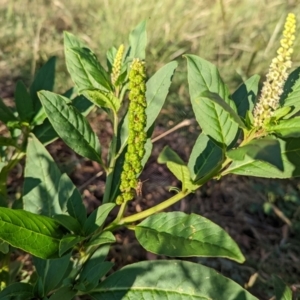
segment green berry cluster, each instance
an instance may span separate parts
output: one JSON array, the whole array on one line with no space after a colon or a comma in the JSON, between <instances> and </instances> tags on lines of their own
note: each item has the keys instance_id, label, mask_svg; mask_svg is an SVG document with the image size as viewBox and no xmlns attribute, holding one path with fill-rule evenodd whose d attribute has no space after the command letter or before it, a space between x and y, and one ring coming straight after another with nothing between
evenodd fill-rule
<instances>
[{"instance_id":1,"label":"green berry cluster","mask_svg":"<svg viewBox=\"0 0 300 300\"><path fill-rule=\"evenodd\" d=\"M127 152L125 155L125 159L121 176L121 180L120 189L121 193L118 197L116 201L118 205L133 199L135 194L135 190L138 185L138 181L137 177L142 170L142 166L141 162L145 152L144 148L147 138L145 130L147 119L145 110L147 105L145 94L146 90L146 86L145 81L146 77L145 70L145 64L138 59L134 59L129 74L129 106L128 110L129 122L129 131Z\"/></svg>"}]
</instances>

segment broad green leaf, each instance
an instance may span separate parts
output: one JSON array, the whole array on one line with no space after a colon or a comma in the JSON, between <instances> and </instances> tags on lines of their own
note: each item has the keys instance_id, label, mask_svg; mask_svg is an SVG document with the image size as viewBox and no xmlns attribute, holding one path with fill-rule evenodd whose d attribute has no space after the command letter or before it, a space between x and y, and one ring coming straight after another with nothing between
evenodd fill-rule
<instances>
[{"instance_id":1,"label":"broad green leaf","mask_svg":"<svg viewBox=\"0 0 300 300\"><path fill-rule=\"evenodd\" d=\"M93 211L86 221L83 228L85 235L88 235L92 233L96 230L103 225L108 215L111 211L116 205L115 203L105 203L100 206L95 210Z\"/></svg>"},{"instance_id":2,"label":"broad green leaf","mask_svg":"<svg viewBox=\"0 0 300 300\"><path fill-rule=\"evenodd\" d=\"M63 236L64 233L61 228L59 223L48 217L34 214L23 210L13 210L8 208L0 207L0 238L14 247L19 248L31 254L44 259L58 257L58 252L60 240Z\"/></svg>"},{"instance_id":3,"label":"broad green leaf","mask_svg":"<svg viewBox=\"0 0 300 300\"><path fill-rule=\"evenodd\" d=\"M193 182L197 182L200 179L206 175L219 168L222 164L224 157L222 149L209 138L205 134L201 133L198 137L194 145L189 159L188 166Z\"/></svg>"},{"instance_id":4,"label":"broad green leaf","mask_svg":"<svg viewBox=\"0 0 300 300\"><path fill-rule=\"evenodd\" d=\"M58 194L60 206L61 206L62 212L66 212L71 216L76 219L79 223L80 227L82 227L86 221L87 217L87 214L85 206L84 206L82 198L78 190L71 180L68 176L67 174L63 174L60 179L59 186L59 194Z\"/></svg>"},{"instance_id":5,"label":"broad green leaf","mask_svg":"<svg viewBox=\"0 0 300 300\"><path fill-rule=\"evenodd\" d=\"M113 93L110 93L99 90L84 90L83 92L84 96L97 106L101 108L105 107L111 109L115 112L119 111L120 105L120 100L116 97L115 97Z\"/></svg>"},{"instance_id":6,"label":"broad green leaf","mask_svg":"<svg viewBox=\"0 0 300 300\"><path fill-rule=\"evenodd\" d=\"M158 260L154 261L145 261L132 264L124 267L120 270L111 275L96 287L90 295L93 300L112 299L141 299L145 300L162 299L170 299L193 300L197 299L210 300L258 300L235 282L225 277L214 270L205 266L191 262L175 260Z\"/></svg>"},{"instance_id":7,"label":"broad green leaf","mask_svg":"<svg viewBox=\"0 0 300 300\"><path fill-rule=\"evenodd\" d=\"M55 215L53 218L61 225L67 229L69 230L67 231L73 232L79 234L81 231L81 226L79 222L74 218L68 215L61 214L59 215Z\"/></svg>"},{"instance_id":8,"label":"broad green leaf","mask_svg":"<svg viewBox=\"0 0 300 300\"><path fill-rule=\"evenodd\" d=\"M146 131L152 126L163 106L169 90L172 80L173 75L179 63L172 61L161 68L147 81L146 86L146 92L147 106L146 110L147 120Z\"/></svg>"},{"instance_id":9,"label":"broad green leaf","mask_svg":"<svg viewBox=\"0 0 300 300\"><path fill-rule=\"evenodd\" d=\"M69 249L73 248L75 245L84 240L84 237L77 236L73 235L69 235L65 236L61 239L59 247L59 256L61 256L66 253Z\"/></svg>"},{"instance_id":10,"label":"broad green leaf","mask_svg":"<svg viewBox=\"0 0 300 300\"><path fill-rule=\"evenodd\" d=\"M291 118L292 119L278 121L277 124L268 124L268 126L266 126L266 130L270 133L274 133L279 136L285 138L299 138L300 136L300 117L298 116Z\"/></svg>"},{"instance_id":11,"label":"broad green leaf","mask_svg":"<svg viewBox=\"0 0 300 300\"><path fill-rule=\"evenodd\" d=\"M25 177L23 189L23 197L24 209L33 213L45 215L51 217L56 214L61 214L62 212L57 196L59 187L59 183L61 175L60 171L52 158L45 148L37 139L33 134L29 139L26 153L27 155L24 175Z\"/></svg>"},{"instance_id":12,"label":"broad green leaf","mask_svg":"<svg viewBox=\"0 0 300 300\"><path fill-rule=\"evenodd\" d=\"M28 91L26 87L22 81L18 81L16 85L15 94L15 100L17 111L21 121L29 122L34 113L34 105L29 92Z\"/></svg>"},{"instance_id":13,"label":"broad green leaf","mask_svg":"<svg viewBox=\"0 0 300 300\"><path fill-rule=\"evenodd\" d=\"M166 164L168 168L174 175L178 180L182 182L182 190L184 191L188 190L191 191L195 191L195 190L200 187L198 185L193 183L191 179L191 176L188 168L178 155L177 153L173 151L170 147L166 146L160 154L158 158L158 162L161 163L166 163Z\"/></svg>"},{"instance_id":14,"label":"broad green leaf","mask_svg":"<svg viewBox=\"0 0 300 300\"><path fill-rule=\"evenodd\" d=\"M189 91L193 108L197 121L205 134L213 138L218 142L227 146L235 139L238 129L238 125L232 118L229 112L225 111L223 107L213 102L207 98L200 96L205 92L217 93L225 102L228 105L236 112L236 109L234 101L230 99L230 96L228 88L222 80L216 67L207 61L195 55L186 55L188 68L188 75Z\"/></svg>"},{"instance_id":15,"label":"broad green leaf","mask_svg":"<svg viewBox=\"0 0 300 300\"><path fill-rule=\"evenodd\" d=\"M266 137L258 140L253 140L244 146L235 149L227 152L227 156L232 159L236 161L243 161L247 156L252 158L255 160L266 162L274 166L283 172L283 162L281 158L281 151L279 141L273 138Z\"/></svg>"},{"instance_id":16,"label":"broad green leaf","mask_svg":"<svg viewBox=\"0 0 300 300\"><path fill-rule=\"evenodd\" d=\"M146 55L145 51L147 43L146 22L147 21L141 21L143 22L139 23L135 29L133 29L129 36L130 51L129 56L131 58L138 58L142 60L144 60Z\"/></svg>"},{"instance_id":17,"label":"broad green leaf","mask_svg":"<svg viewBox=\"0 0 300 300\"><path fill-rule=\"evenodd\" d=\"M284 118L289 118L295 114L300 110L300 104L299 100L300 94L300 67L299 67L291 73L288 78L286 82L285 81L284 91L282 95L280 100L281 106L287 107L290 106L295 108Z\"/></svg>"},{"instance_id":18,"label":"broad green leaf","mask_svg":"<svg viewBox=\"0 0 300 300\"><path fill-rule=\"evenodd\" d=\"M90 242L87 243L87 246L91 246L95 245L99 246L105 244L111 244L116 242L116 240L113 234L109 231L104 231L99 235L95 237L92 238Z\"/></svg>"},{"instance_id":19,"label":"broad green leaf","mask_svg":"<svg viewBox=\"0 0 300 300\"><path fill-rule=\"evenodd\" d=\"M106 261L104 262L98 262L100 263L95 262L87 267L84 268L80 275L80 277L76 286L79 290L84 292L88 292L95 288L99 282L100 279L104 276L110 271L114 264L111 262Z\"/></svg>"},{"instance_id":20,"label":"broad green leaf","mask_svg":"<svg viewBox=\"0 0 300 300\"><path fill-rule=\"evenodd\" d=\"M52 91L54 86L55 74L55 67L56 59L55 57L51 57L46 63L46 64L41 67L36 74L33 82L30 87L30 94L33 104L35 114L36 116L41 108L42 110L40 101L38 97L37 92L41 90L45 90Z\"/></svg>"},{"instance_id":21,"label":"broad green leaf","mask_svg":"<svg viewBox=\"0 0 300 300\"><path fill-rule=\"evenodd\" d=\"M17 122L18 120L14 115L12 111L9 107L5 105L2 99L0 97L0 121L4 123L5 124L9 124L11 122Z\"/></svg>"},{"instance_id":22,"label":"broad green leaf","mask_svg":"<svg viewBox=\"0 0 300 300\"><path fill-rule=\"evenodd\" d=\"M273 275L272 278L273 283L275 290L276 300L293 300L293 295L291 289L277 276Z\"/></svg>"},{"instance_id":23,"label":"broad green leaf","mask_svg":"<svg viewBox=\"0 0 300 300\"><path fill-rule=\"evenodd\" d=\"M245 118L247 110L248 111L252 111L254 107L254 103L255 104L258 91L260 76L258 75L254 75L248 79L242 84L240 85L236 91L232 94L232 98L235 103L237 109L238 115L244 118Z\"/></svg>"},{"instance_id":24,"label":"broad green leaf","mask_svg":"<svg viewBox=\"0 0 300 300\"><path fill-rule=\"evenodd\" d=\"M219 106L225 111L228 113L230 119L236 123L241 128L247 129L245 125L240 118L236 111L231 108L218 94L207 91L206 91L202 93L200 97L204 100L204 97L206 100L206 98L210 100Z\"/></svg>"},{"instance_id":25,"label":"broad green leaf","mask_svg":"<svg viewBox=\"0 0 300 300\"><path fill-rule=\"evenodd\" d=\"M102 164L100 149L100 144L98 138L87 121L72 105L68 105L69 100L62 96L46 91L39 92L39 96L50 122L55 130L65 143L77 153L92 160L94 160Z\"/></svg>"},{"instance_id":26,"label":"broad green leaf","mask_svg":"<svg viewBox=\"0 0 300 300\"><path fill-rule=\"evenodd\" d=\"M3 300L29 300L34 299L33 287L31 284L19 282L17 282L10 285L4 289L0 292L0 299Z\"/></svg>"},{"instance_id":27,"label":"broad green leaf","mask_svg":"<svg viewBox=\"0 0 300 300\"><path fill-rule=\"evenodd\" d=\"M293 71L293 72L289 74L288 78L285 82L284 87L282 95L281 93L280 102L281 106L290 106L286 104L293 99L291 97L288 101L287 98L292 95L289 94L297 91L300 86L299 87L300 81L299 83L300 75L300 66ZM298 91L299 93L300 91L300 90Z\"/></svg>"},{"instance_id":28,"label":"broad green leaf","mask_svg":"<svg viewBox=\"0 0 300 300\"><path fill-rule=\"evenodd\" d=\"M238 246L225 230L209 220L201 216L194 214L188 215L182 212L172 212L168 213L159 213L149 217L135 227L135 233L138 240L143 247L148 251L161 255L165 255L173 257L186 257L195 256L218 257L224 257L243 263L245 259Z\"/></svg>"},{"instance_id":29,"label":"broad green leaf","mask_svg":"<svg viewBox=\"0 0 300 300\"><path fill-rule=\"evenodd\" d=\"M80 92L87 89L97 89L102 90L107 92L112 90L109 76L105 69L101 65L97 59L95 54L87 47L74 47L70 48L66 48L66 55L72 52L78 57L72 61L74 63L73 67L76 75L73 75L72 79L75 78L77 79L74 82L77 86Z\"/></svg>"},{"instance_id":30,"label":"broad green leaf","mask_svg":"<svg viewBox=\"0 0 300 300\"><path fill-rule=\"evenodd\" d=\"M283 171L268 163L263 161L255 160L247 155L243 160L234 160L232 164L221 175L231 174L230 173L239 175L252 176L262 177L267 178L287 178L296 177L300 176L300 162L299 158L300 154L300 139L296 138L282 139L277 138L276 140L279 142L280 148L280 157L275 157L273 159L282 160L283 164ZM274 155L274 153L271 154Z\"/></svg>"},{"instance_id":31,"label":"broad green leaf","mask_svg":"<svg viewBox=\"0 0 300 300\"><path fill-rule=\"evenodd\" d=\"M42 144L47 145L52 142L58 138L58 136L56 132L52 126L48 118L46 118L43 122L42 124L35 126L32 132L33 132L36 137L40 140ZM88 114L93 107L93 105L87 98L82 95L79 95L72 100L72 105L84 116L88 115Z\"/></svg>"},{"instance_id":32,"label":"broad green leaf","mask_svg":"<svg viewBox=\"0 0 300 300\"><path fill-rule=\"evenodd\" d=\"M41 259L33 256L33 261L38 275L42 283L43 289L43 295L41 296L46 296L49 292L59 287L63 279L64 279L65 273L70 263L71 254L70 253L60 258L54 259Z\"/></svg>"},{"instance_id":33,"label":"broad green leaf","mask_svg":"<svg viewBox=\"0 0 300 300\"><path fill-rule=\"evenodd\" d=\"M75 294L76 296L77 291L72 289L73 288L69 287L65 286L57 290L53 293L49 299L50 300L70 300L74 299Z\"/></svg>"}]
</instances>

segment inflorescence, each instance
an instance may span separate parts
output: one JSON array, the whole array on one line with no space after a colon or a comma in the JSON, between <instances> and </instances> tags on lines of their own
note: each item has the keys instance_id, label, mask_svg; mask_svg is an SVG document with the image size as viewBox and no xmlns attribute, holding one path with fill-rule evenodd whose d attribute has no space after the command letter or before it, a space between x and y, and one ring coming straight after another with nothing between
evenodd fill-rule
<instances>
[{"instance_id":1,"label":"inflorescence","mask_svg":"<svg viewBox=\"0 0 300 300\"><path fill-rule=\"evenodd\" d=\"M129 131L127 151L125 155L125 159L121 176L121 181L120 188L121 194L118 196L116 201L118 205L133 199L135 195L135 190L138 185L138 176L142 170L142 159L145 153L145 148L144 148L147 138L145 130L147 119L145 110L146 110L147 105L145 93L146 93L146 82L145 63L136 58L132 63L129 75L129 106L128 110L129 118Z\"/></svg>"},{"instance_id":2,"label":"inflorescence","mask_svg":"<svg viewBox=\"0 0 300 300\"><path fill-rule=\"evenodd\" d=\"M288 77L288 69L291 68L291 55L293 52L293 45L295 38L294 34L296 30L296 19L294 14L290 13L287 17L285 24L283 33L283 37L280 42L281 46L277 52L277 56L273 59L271 64L262 89L261 95L258 102L255 107L254 112L254 125L257 127L262 127L264 123L269 121L273 114L273 113L279 106L280 97L283 92L284 84Z\"/></svg>"}]
</instances>

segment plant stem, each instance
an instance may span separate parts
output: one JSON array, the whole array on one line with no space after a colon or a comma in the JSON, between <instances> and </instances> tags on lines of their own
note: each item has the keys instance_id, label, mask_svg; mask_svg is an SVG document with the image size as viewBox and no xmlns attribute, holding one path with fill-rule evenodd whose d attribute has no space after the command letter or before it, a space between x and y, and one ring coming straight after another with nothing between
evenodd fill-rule
<instances>
[{"instance_id":1,"label":"plant stem","mask_svg":"<svg viewBox=\"0 0 300 300\"><path fill-rule=\"evenodd\" d=\"M118 220L118 218L110 224L103 231L112 230L118 227L127 223L132 223L138 221L156 213L165 209L179 201L183 198L192 193L192 191L186 190L187 191L182 191L178 193L172 197L159 204L144 211L122 219Z\"/></svg>"}]
</instances>

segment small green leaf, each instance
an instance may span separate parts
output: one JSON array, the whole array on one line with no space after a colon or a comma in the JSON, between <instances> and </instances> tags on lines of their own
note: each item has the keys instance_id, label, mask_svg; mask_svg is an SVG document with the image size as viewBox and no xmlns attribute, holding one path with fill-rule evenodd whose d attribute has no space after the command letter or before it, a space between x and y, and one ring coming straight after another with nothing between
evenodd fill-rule
<instances>
[{"instance_id":1,"label":"small green leaf","mask_svg":"<svg viewBox=\"0 0 300 300\"><path fill-rule=\"evenodd\" d=\"M39 95L50 122L55 130L65 143L77 153L92 160L94 160L102 164L100 148L100 144L97 135L93 131L86 119L72 106L67 104L69 100L62 96L46 91L40 91Z\"/></svg>"},{"instance_id":2,"label":"small green leaf","mask_svg":"<svg viewBox=\"0 0 300 300\"><path fill-rule=\"evenodd\" d=\"M276 121L279 120L287 115L292 109L292 107L286 106L287 107L283 107L279 108L273 112L272 117L271 119Z\"/></svg>"},{"instance_id":3,"label":"small green leaf","mask_svg":"<svg viewBox=\"0 0 300 300\"><path fill-rule=\"evenodd\" d=\"M81 228L84 224L85 223L87 218L87 214L86 209L83 203L82 198L78 190L71 180L68 176L67 174L63 174L60 178L59 187L59 195L58 193L59 201L60 205L63 212L68 212L68 214L77 220Z\"/></svg>"},{"instance_id":4,"label":"small green leaf","mask_svg":"<svg viewBox=\"0 0 300 300\"><path fill-rule=\"evenodd\" d=\"M107 256L110 246L108 245L103 245L95 251L91 258L85 263L81 271L78 281L78 285L76 287L85 291L93 289L98 283L101 278L110 270L113 265L111 262L104 262Z\"/></svg>"},{"instance_id":5,"label":"small green leaf","mask_svg":"<svg viewBox=\"0 0 300 300\"><path fill-rule=\"evenodd\" d=\"M89 266L89 268L85 267L80 275L80 277L78 281L78 285L76 286L79 290L84 292L88 292L95 288L99 282L101 278L107 274L110 271L114 264L111 262L105 261L107 262L102 262L98 263L94 262L94 264Z\"/></svg>"},{"instance_id":6,"label":"small green leaf","mask_svg":"<svg viewBox=\"0 0 300 300\"><path fill-rule=\"evenodd\" d=\"M80 233L81 229L81 226L78 221L74 218L68 215L65 215L61 214L59 215L55 215L54 218L57 222L68 230L68 231L76 233Z\"/></svg>"},{"instance_id":7,"label":"small green leaf","mask_svg":"<svg viewBox=\"0 0 300 300\"><path fill-rule=\"evenodd\" d=\"M24 175L25 177L23 189L23 199L24 209L33 213L45 215L51 217L56 214L61 214L62 212L57 197L59 182L61 175L60 171L52 158L45 148L37 139L33 134L29 139L26 153L27 155Z\"/></svg>"},{"instance_id":8,"label":"small green leaf","mask_svg":"<svg viewBox=\"0 0 300 300\"><path fill-rule=\"evenodd\" d=\"M172 150L169 146L166 146L160 154L158 158L158 162L161 163L166 163L167 166L169 170L173 173L176 178L182 182L182 190L184 191L188 190L189 191L195 191L198 187L199 189L199 185L195 184L192 182L190 173L188 168L178 155L177 153Z\"/></svg>"},{"instance_id":9,"label":"small green leaf","mask_svg":"<svg viewBox=\"0 0 300 300\"><path fill-rule=\"evenodd\" d=\"M31 119L34 113L34 107L33 102L29 93L26 87L22 81L18 81L16 85L15 94L15 101L17 110L21 121L29 122Z\"/></svg>"},{"instance_id":10,"label":"small green leaf","mask_svg":"<svg viewBox=\"0 0 300 300\"><path fill-rule=\"evenodd\" d=\"M88 235L92 233L96 230L103 225L108 215L111 211L116 205L115 203L105 203L100 206L95 210L93 211L86 221L83 228L85 235Z\"/></svg>"},{"instance_id":11,"label":"small green leaf","mask_svg":"<svg viewBox=\"0 0 300 300\"><path fill-rule=\"evenodd\" d=\"M0 299L3 300L29 300L34 299L33 286L27 283L26 283L17 282L10 285L4 289L0 292Z\"/></svg>"},{"instance_id":12,"label":"small green leaf","mask_svg":"<svg viewBox=\"0 0 300 300\"><path fill-rule=\"evenodd\" d=\"M171 161L178 164L182 165L186 164L183 161L176 152L172 150L169 146L165 146L163 150L161 152L158 158L158 163L166 163L170 161Z\"/></svg>"},{"instance_id":13,"label":"small green leaf","mask_svg":"<svg viewBox=\"0 0 300 300\"><path fill-rule=\"evenodd\" d=\"M71 52L77 56L76 65L74 64L76 77L73 74L73 78L77 78L74 82L77 86L80 92L87 89L97 89L102 90L107 92L112 90L109 75L101 65L97 59L95 54L87 47L74 47L66 49L66 54L69 54Z\"/></svg>"},{"instance_id":14,"label":"small green leaf","mask_svg":"<svg viewBox=\"0 0 300 300\"><path fill-rule=\"evenodd\" d=\"M224 159L223 150L208 137L205 134L201 133L197 139L193 148L189 159L188 166L193 182L196 182L203 177L214 170L220 168Z\"/></svg>"},{"instance_id":15,"label":"small green leaf","mask_svg":"<svg viewBox=\"0 0 300 300\"><path fill-rule=\"evenodd\" d=\"M66 32L64 32L64 49L66 64L69 74L70 74L73 81L79 88L80 89L89 89L93 87L93 83L90 80L89 76L86 72L86 70L82 67L82 63L80 58L75 52L70 49L75 48L83 48L87 47L83 42L76 37L70 33Z\"/></svg>"},{"instance_id":16,"label":"small green leaf","mask_svg":"<svg viewBox=\"0 0 300 300\"><path fill-rule=\"evenodd\" d=\"M41 259L33 256L33 261L38 275L41 281L41 284L43 288L43 292L41 296L45 296L51 291L57 288L59 288L62 282L65 277L65 274L70 264L70 259L71 255L70 253L62 257L55 259Z\"/></svg>"},{"instance_id":17,"label":"small green leaf","mask_svg":"<svg viewBox=\"0 0 300 300\"><path fill-rule=\"evenodd\" d=\"M120 101L119 99L115 97L113 93L110 93L99 90L84 90L83 92L84 96L97 106L101 108L105 107L111 109L115 112L119 111L120 105Z\"/></svg>"},{"instance_id":18,"label":"small green leaf","mask_svg":"<svg viewBox=\"0 0 300 300\"><path fill-rule=\"evenodd\" d=\"M266 162L274 166L283 172L283 162L281 158L281 151L279 141L273 138L266 137L258 140L253 140L246 145L233 150L227 152L227 156L232 159L235 160L243 161L247 155L255 160ZM272 155L269 154L272 153Z\"/></svg>"},{"instance_id":19,"label":"small green leaf","mask_svg":"<svg viewBox=\"0 0 300 300\"><path fill-rule=\"evenodd\" d=\"M14 115L11 109L5 105L2 99L0 97L0 122L1 120L4 124L8 124L12 122L17 122L18 120Z\"/></svg>"},{"instance_id":20,"label":"small green leaf","mask_svg":"<svg viewBox=\"0 0 300 300\"><path fill-rule=\"evenodd\" d=\"M292 292L291 290L278 276L274 275L273 274L272 279L275 290L276 300L292 300L293 298Z\"/></svg>"},{"instance_id":21,"label":"small green leaf","mask_svg":"<svg viewBox=\"0 0 300 300\"><path fill-rule=\"evenodd\" d=\"M63 236L64 233L60 227L59 223L48 217L34 214L23 210L14 210L2 207L0 207L0 238L16 248L19 248L31 254L44 259L58 257L58 252L60 240Z\"/></svg>"},{"instance_id":22,"label":"small green leaf","mask_svg":"<svg viewBox=\"0 0 300 300\"><path fill-rule=\"evenodd\" d=\"M299 158L300 154L300 138L279 139L274 137L279 143L280 147L280 156L273 157L274 160L283 161L283 171L281 171L276 167L266 162L260 160L256 160L246 155L243 160L234 160L230 166L221 175L225 175L230 173L239 175L252 176L262 177L267 178L287 178L296 177L300 176L300 162ZM274 156L274 153L271 154Z\"/></svg>"},{"instance_id":23,"label":"small green leaf","mask_svg":"<svg viewBox=\"0 0 300 300\"><path fill-rule=\"evenodd\" d=\"M238 129L238 125L232 118L230 114L221 106L204 97L200 97L206 91L219 95L232 110L236 112L236 107L234 101L230 99L230 96L228 88L222 80L216 67L207 61L195 55L186 55L188 68L188 75L189 91L193 108L197 121L205 134L211 137L220 143L226 146L229 146L236 136Z\"/></svg>"},{"instance_id":24,"label":"small green leaf","mask_svg":"<svg viewBox=\"0 0 300 300\"><path fill-rule=\"evenodd\" d=\"M116 242L116 240L113 234L109 231L104 231L99 235L95 237L92 238L90 242L87 243L87 246L99 246L105 244L111 244Z\"/></svg>"},{"instance_id":25,"label":"small green leaf","mask_svg":"<svg viewBox=\"0 0 300 300\"><path fill-rule=\"evenodd\" d=\"M207 300L211 299L218 300L259 300L239 285L233 281L225 277L214 270L205 266L191 262L175 260L155 260L153 261L145 261L132 264L124 267L111 275L97 286L90 295L93 300L112 299L142 299L146 300L155 299L172 299L191 300L200 299Z\"/></svg>"},{"instance_id":26,"label":"small green leaf","mask_svg":"<svg viewBox=\"0 0 300 300\"><path fill-rule=\"evenodd\" d=\"M33 132L35 136L39 139L42 144L47 145L52 142L58 138L58 135L52 126L48 118L46 118L46 114L45 113L45 117L46 119L39 125L35 126L32 132ZM82 95L79 95L72 100L72 105L84 116L88 115L88 114L93 107L93 105L87 98Z\"/></svg>"},{"instance_id":27,"label":"small green leaf","mask_svg":"<svg viewBox=\"0 0 300 300\"><path fill-rule=\"evenodd\" d=\"M62 300L62 299L66 300L70 300L74 299L74 297L77 293L77 291L72 289L71 287L62 287L54 292L49 299L50 300Z\"/></svg>"},{"instance_id":28,"label":"small green leaf","mask_svg":"<svg viewBox=\"0 0 300 300\"><path fill-rule=\"evenodd\" d=\"M135 233L138 240L143 247L148 251L161 255L165 255L173 257L187 257L194 256L217 257L224 257L243 263L245 259L239 248L232 238L228 235L226 231L206 218L195 214L188 215L182 212L172 212L170 213L159 213L149 217L135 227Z\"/></svg>"},{"instance_id":29,"label":"small green leaf","mask_svg":"<svg viewBox=\"0 0 300 300\"><path fill-rule=\"evenodd\" d=\"M132 58L140 58L138 59L144 60L146 55L145 56L145 51L147 43L146 22L147 21L142 21L142 22L138 24L136 28L130 33L129 38L130 50L129 57Z\"/></svg>"},{"instance_id":30,"label":"small green leaf","mask_svg":"<svg viewBox=\"0 0 300 300\"><path fill-rule=\"evenodd\" d=\"M112 72L112 68L114 63L115 57L117 53L117 49L115 47L111 47L106 53L107 62L107 66L110 74Z\"/></svg>"},{"instance_id":31,"label":"small green leaf","mask_svg":"<svg viewBox=\"0 0 300 300\"><path fill-rule=\"evenodd\" d=\"M232 94L232 98L235 103L237 109L238 115L244 118L245 118L247 110L248 111L252 111L254 107L254 103L256 102L256 99L258 91L260 76L258 75L254 75L248 79L242 84L240 85L236 91Z\"/></svg>"},{"instance_id":32,"label":"small green leaf","mask_svg":"<svg viewBox=\"0 0 300 300\"><path fill-rule=\"evenodd\" d=\"M37 92L41 90L45 90L52 91L54 86L55 74L55 67L56 59L55 57L51 57L38 71L35 76L34 80L30 87L30 94L33 104L35 115L34 120L41 108L41 104L37 94Z\"/></svg>"},{"instance_id":33,"label":"small green leaf","mask_svg":"<svg viewBox=\"0 0 300 300\"><path fill-rule=\"evenodd\" d=\"M269 124L265 127L267 131L267 132L274 133L280 137L287 138L299 138L300 136L300 118L299 116L286 120L282 120L277 122L277 124Z\"/></svg>"},{"instance_id":34,"label":"small green leaf","mask_svg":"<svg viewBox=\"0 0 300 300\"><path fill-rule=\"evenodd\" d=\"M61 239L59 247L59 256L61 256L65 253L70 249L74 247L75 245L84 240L84 237L77 236L73 235L67 235L69 236L65 236Z\"/></svg>"}]
</instances>

